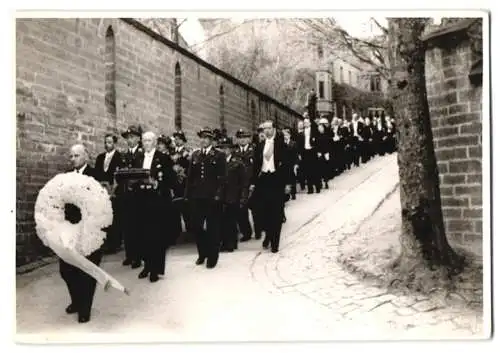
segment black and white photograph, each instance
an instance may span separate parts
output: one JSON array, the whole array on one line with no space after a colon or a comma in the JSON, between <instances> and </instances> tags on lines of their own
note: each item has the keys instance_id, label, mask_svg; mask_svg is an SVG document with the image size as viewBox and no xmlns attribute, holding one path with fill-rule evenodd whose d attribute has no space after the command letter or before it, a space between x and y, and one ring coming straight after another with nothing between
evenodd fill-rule
<instances>
[{"instance_id":1,"label":"black and white photograph","mask_svg":"<svg viewBox=\"0 0 500 353\"><path fill-rule=\"evenodd\" d=\"M486 340L492 337L490 114L490 15L487 10L268 12L59 12L15 11L15 228L15 339L16 343L175 342L276 342L414 340Z\"/></svg>"}]
</instances>

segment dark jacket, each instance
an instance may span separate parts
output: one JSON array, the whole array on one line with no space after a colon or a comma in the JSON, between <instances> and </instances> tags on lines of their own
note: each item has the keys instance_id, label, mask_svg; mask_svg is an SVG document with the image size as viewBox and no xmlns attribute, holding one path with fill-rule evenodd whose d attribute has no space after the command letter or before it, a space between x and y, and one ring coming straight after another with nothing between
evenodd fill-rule
<instances>
[{"instance_id":1,"label":"dark jacket","mask_svg":"<svg viewBox=\"0 0 500 353\"><path fill-rule=\"evenodd\" d=\"M229 160L226 164L226 176L224 182L224 186L223 199L224 203L229 204L238 204L242 205L246 204L248 196L248 189L247 184L248 182L245 171L245 166L242 160L238 156L232 155Z\"/></svg>"},{"instance_id":2,"label":"dark jacket","mask_svg":"<svg viewBox=\"0 0 500 353\"><path fill-rule=\"evenodd\" d=\"M224 179L226 175L226 162L224 153L221 152L212 147L207 155L203 154L201 150L197 150L192 153L191 159L188 170L186 185L185 197L190 200L203 199L217 200L218 201L222 200L223 193Z\"/></svg>"},{"instance_id":3,"label":"dark jacket","mask_svg":"<svg viewBox=\"0 0 500 353\"><path fill-rule=\"evenodd\" d=\"M285 185L293 183L293 172L291 163L285 142L283 136L277 132L274 141L274 164L279 177L284 187ZM261 172L263 161L263 152L265 144L265 140L257 144L254 153L254 158L253 171L251 180L251 184L255 185L258 178Z\"/></svg>"},{"instance_id":4,"label":"dark jacket","mask_svg":"<svg viewBox=\"0 0 500 353\"><path fill-rule=\"evenodd\" d=\"M325 133L318 133L317 137L316 138L316 147L317 145L316 151L322 154L330 153L332 149L332 139L328 133L324 132Z\"/></svg>"},{"instance_id":5,"label":"dark jacket","mask_svg":"<svg viewBox=\"0 0 500 353\"><path fill-rule=\"evenodd\" d=\"M240 147L239 147L235 150L234 155L238 157L240 159L244 166L245 172L245 188L249 186L253 171L253 166L254 150L255 148L253 144L249 144L246 150L242 152Z\"/></svg>"},{"instance_id":6,"label":"dark jacket","mask_svg":"<svg viewBox=\"0 0 500 353\"><path fill-rule=\"evenodd\" d=\"M95 164L95 170L97 177L97 181L104 181L109 182L112 186L114 183L114 174L116 170L124 166L123 159L119 151L115 150L115 152L111 160L107 171L104 171L105 151L97 156Z\"/></svg>"},{"instance_id":7,"label":"dark jacket","mask_svg":"<svg viewBox=\"0 0 500 353\"><path fill-rule=\"evenodd\" d=\"M155 150L152 161L150 170L150 174L152 178L158 182L158 187L157 192L163 197L167 199L171 199L171 192L173 185L175 181L175 175L173 169L173 163L170 156ZM138 168L142 168L145 156L143 152L137 156L136 161Z\"/></svg>"},{"instance_id":8,"label":"dark jacket","mask_svg":"<svg viewBox=\"0 0 500 353\"><path fill-rule=\"evenodd\" d=\"M130 168L142 168L142 163L144 155L144 151L142 147L139 145L135 151L134 153L130 153L130 150L128 149L123 153L121 154L122 158L122 163L125 167Z\"/></svg>"},{"instance_id":9,"label":"dark jacket","mask_svg":"<svg viewBox=\"0 0 500 353\"><path fill-rule=\"evenodd\" d=\"M287 147L288 155L288 159L291 164L291 168L292 167L296 165L299 164L299 154L297 146L297 144L294 140L290 139L287 145L285 142L285 144Z\"/></svg>"}]
</instances>

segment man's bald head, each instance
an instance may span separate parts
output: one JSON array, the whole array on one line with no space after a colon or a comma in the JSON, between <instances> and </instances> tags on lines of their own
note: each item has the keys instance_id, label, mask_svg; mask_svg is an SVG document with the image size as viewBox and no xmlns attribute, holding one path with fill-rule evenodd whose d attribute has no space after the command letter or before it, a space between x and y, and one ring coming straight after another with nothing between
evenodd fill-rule
<instances>
[{"instance_id":1,"label":"man's bald head","mask_svg":"<svg viewBox=\"0 0 500 353\"><path fill-rule=\"evenodd\" d=\"M74 168L78 169L84 166L88 161L88 152L86 148L83 144L74 144L70 149L70 160Z\"/></svg>"}]
</instances>

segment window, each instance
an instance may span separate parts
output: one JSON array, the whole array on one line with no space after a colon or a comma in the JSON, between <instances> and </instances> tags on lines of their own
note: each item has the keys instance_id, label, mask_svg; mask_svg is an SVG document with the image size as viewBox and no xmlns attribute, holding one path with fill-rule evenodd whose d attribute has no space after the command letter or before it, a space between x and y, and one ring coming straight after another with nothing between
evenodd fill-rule
<instances>
[{"instance_id":1,"label":"window","mask_svg":"<svg viewBox=\"0 0 500 353\"><path fill-rule=\"evenodd\" d=\"M182 128L182 86L181 69L178 61L175 66L174 92L175 111L174 120L176 130L181 130Z\"/></svg>"},{"instance_id":2,"label":"window","mask_svg":"<svg viewBox=\"0 0 500 353\"><path fill-rule=\"evenodd\" d=\"M325 91L324 93L325 87L325 82L323 81L319 81L318 83L318 87L319 99L324 99L325 97Z\"/></svg>"},{"instance_id":3,"label":"window","mask_svg":"<svg viewBox=\"0 0 500 353\"><path fill-rule=\"evenodd\" d=\"M348 82L350 86L352 84L351 71L348 71Z\"/></svg>"},{"instance_id":4,"label":"window","mask_svg":"<svg viewBox=\"0 0 500 353\"><path fill-rule=\"evenodd\" d=\"M343 83L344 79L343 74L343 68L344 67L340 66L339 81L341 83Z\"/></svg>"},{"instance_id":5,"label":"window","mask_svg":"<svg viewBox=\"0 0 500 353\"><path fill-rule=\"evenodd\" d=\"M381 83L380 76L378 75L372 75L370 78L370 91L375 92L380 92L381 90Z\"/></svg>"},{"instance_id":6,"label":"window","mask_svg":"<svg viewBox=\"0 0 500 353\"><path fill-rule=\"evenodd\" d=\"M116 118L116 76L115 53L115 39L114 32L111 26L109 26L106 32L105 41L105 100L106 112L111 115L112 118Z\"/></svg>"},{"instance_id":7,"label":"window","mask_svg":"<svg viewBox=\"0 0 500 353\"><path fill-rule=\"evenodd\" d=\"M254 102L252 99L251 104L251 115L252 127L254 131L256 127L256 107Z\"/></svg>"},{"instance_id":8,"label":"window","mask_svg":"<svg viewBox=\"0 0 500 353\"><path fill-rule=\"evenodd\" d=\"M323 48L321 44L318 44L317 48L318 56L319 59L323 59L324 55L324 53Z\"/></svg>"}]
</instances>

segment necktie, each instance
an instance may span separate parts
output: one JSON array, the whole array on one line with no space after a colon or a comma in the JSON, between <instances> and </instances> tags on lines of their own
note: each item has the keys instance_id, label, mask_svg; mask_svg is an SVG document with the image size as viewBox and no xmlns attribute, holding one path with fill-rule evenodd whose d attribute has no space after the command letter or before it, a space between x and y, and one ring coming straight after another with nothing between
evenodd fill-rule
<instances>
[{"instance_id":1,"label":"necktie","mask_svg":"<svg viewBox=\"0 0 500 353\"><path fill-rule=\"evenodd\" d=\"M270 139L266 145L267 146L265 151L264 152L264 156L267 161L269 161L271 158L273 154L273 141L271 140Z\"/></svg>"},{"instance_id":2,"label":"necktie","mask_svg":"<svg viewBox=\"0 0 500 353\"><path fill-rule=\"evenodd\" d=\"M107 153L105 157L104 164L104 171L107 171L109 167L111 158L111 154L109 154Z\"/></svg>"}]
</instances>

